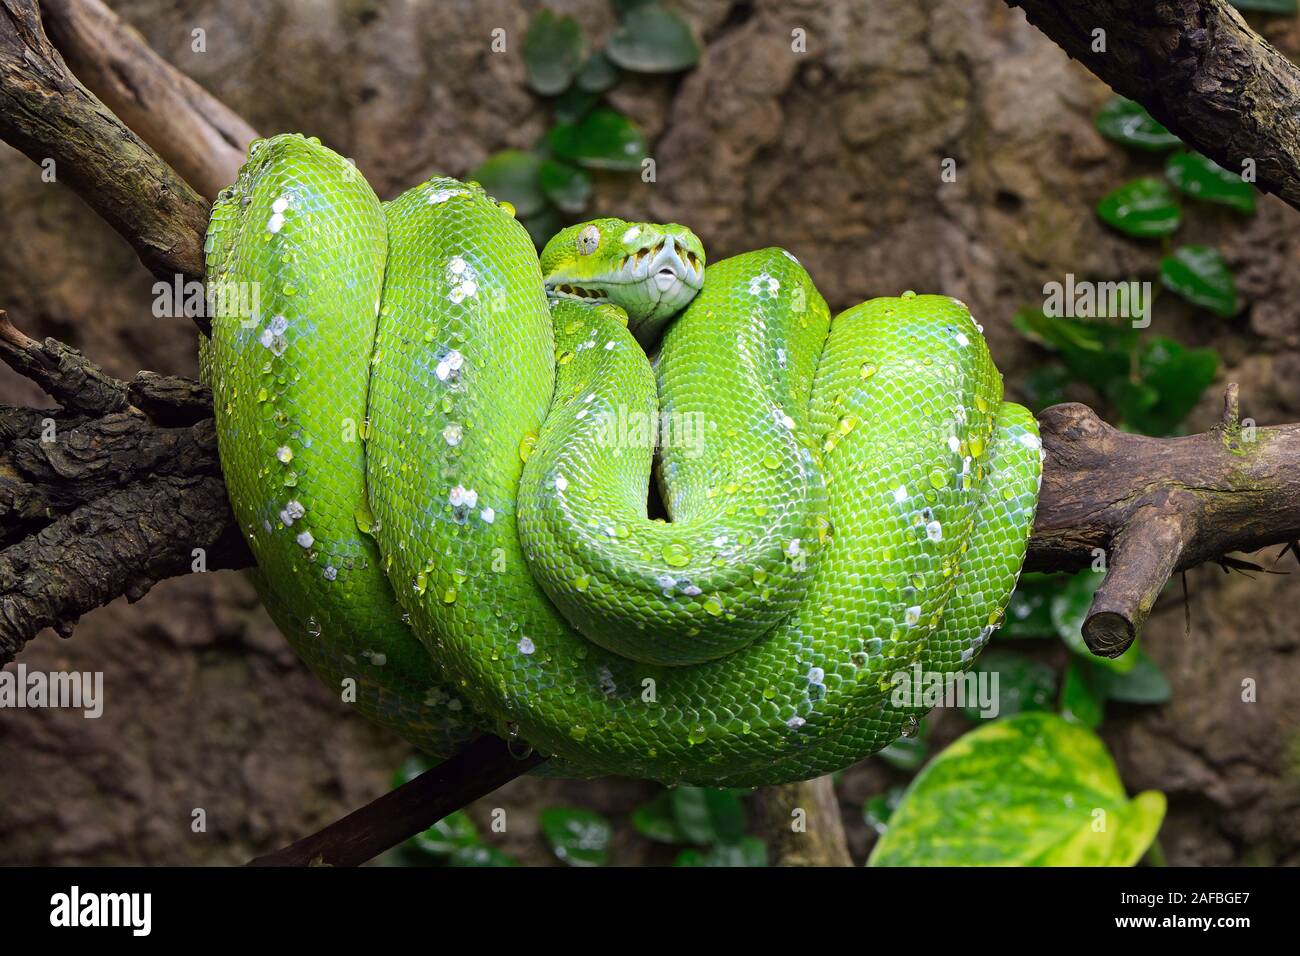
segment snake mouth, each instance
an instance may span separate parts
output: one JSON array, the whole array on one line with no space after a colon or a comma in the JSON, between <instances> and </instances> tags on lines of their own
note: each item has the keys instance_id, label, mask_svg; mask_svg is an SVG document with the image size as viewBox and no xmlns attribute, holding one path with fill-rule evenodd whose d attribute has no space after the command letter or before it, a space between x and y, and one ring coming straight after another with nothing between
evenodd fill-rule
<instances>
[{"instance_id":1,"label":"snake mouth","mask_svg":"<svg viewBox=\"0 0 1300 956\"><path fill-rule=\"evenodd\" d=\"M551 297L578 301L590 304L609 303L609 296L598 290L565 283L547 287L547 292Z\"/></svg>"},{"instance_id":2,"label":"snake mouth","mask_svg":"<svg viewBox=\"0 0 1300 956\"><path fill-rule=\"evenodd\" d=\"M672 235L662 237L653 245L647 245L622 257L612 281L624 284L645 283L653 285L662 295L679 285L696 292L702 287L704 264L694 251L681 245Z\"/></svg>"}]
</instances>

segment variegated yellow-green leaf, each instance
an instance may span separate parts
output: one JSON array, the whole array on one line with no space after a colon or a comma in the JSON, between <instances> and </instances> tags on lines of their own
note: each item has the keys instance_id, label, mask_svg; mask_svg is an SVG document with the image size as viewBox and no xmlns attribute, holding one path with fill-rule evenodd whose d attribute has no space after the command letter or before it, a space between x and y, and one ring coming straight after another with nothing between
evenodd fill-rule
<instances>
[{"instance_id":1,"label":"variegated yellow-green leaf","mask_svg":"<svg viewBox=\"0 0 1300 956\"><path fill-rule=\"evenodd\" d=\"M932 761L912 783L870 856L869 866L934 865L1130 866L1136 863L1154 839L1165 813L1165 795L1151 790L1128 799L1113 762L1102 741L1089 730L1051 713L1031 712L993 722L958 739Z\"/></svg>"}]
</instances>

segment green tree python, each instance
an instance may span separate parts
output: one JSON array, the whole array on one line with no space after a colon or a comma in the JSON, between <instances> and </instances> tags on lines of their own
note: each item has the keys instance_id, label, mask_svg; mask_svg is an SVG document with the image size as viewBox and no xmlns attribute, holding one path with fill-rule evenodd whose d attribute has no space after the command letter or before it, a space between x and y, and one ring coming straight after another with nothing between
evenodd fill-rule
<instances>
[{"instance_id":1,"label":"green tree python","mask_svg":"<svg viewBox=\"0 0 1300 956\"><path fill-rule=\"evenodd\" d=\"M217 314L202 350L203 372L213 391L220 455L233 511L256 559L255 584L275 623L314 672L371 718L439 757L486 730L542 751L566 774L623 774L673 783L756 786L802 779L840 769L891 743L924 711L890 699L895 675L919 664L926 673L957 673L969 667L1000 621L1023 562L1040 483L1041 449L1033 416L1007 401L980 329L962 302L937 294L874 298L834 317L795 256L774 248L707 265L701 242L685 227L602 219L562 230L538 256L524 226L478 185L439 176L383 204L354 165L312 139L284 134L252 144L245 167L213 207L206 246L209 288L255 288L256 312ZM648 509L653 479L664 514Z\"/></svg>"}]
</instances>

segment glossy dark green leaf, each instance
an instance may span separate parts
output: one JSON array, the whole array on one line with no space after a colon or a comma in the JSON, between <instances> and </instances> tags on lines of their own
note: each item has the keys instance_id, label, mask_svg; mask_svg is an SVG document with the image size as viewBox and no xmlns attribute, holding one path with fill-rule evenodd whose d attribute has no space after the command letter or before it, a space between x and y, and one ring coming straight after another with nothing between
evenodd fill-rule
<instances>
[{"instance_id":1,"label":"glossy dark green leaf","mask_svg":"<svg viewBox=\"0 0 1300 956\"><path fill-rule=\"evenodd\" d=\"M1036 413L1048 407L1066 401L1065 387L1074 379L1067 367L1057 364L1037 365L1024 375L1020 383L1026 404Z\"/></svg>"},{"instance_id":2,"label":"glossy dark green leaf","mask_svg":"<svg viewBox=\"0 0 1300 956\"><path fill-rule=\"evenodd\" d=\"M1091 729L1098 727L1104 716L1105 693L1100 687L1098 675L1111 672L1079 658L1070 661L1063 681L1060 702L1060 710L1063 717Z\"/></svg>"},{"instance_id":3,"label":"glossy dark green leaf","mask_svg":"<svg viewBox=\"0 0 1300 956\"><path fill-rule=\"evenodd\" d=\"M1241 176L1220 166L1212 160L1198 153L1187 151L1181 151L1169 157L1166 164L1166 177L1180 192L1199 200L1225 205L1245 213L1254 213L1256 206L1256 191L1253 185L1244 181Z\"/></svg>"},{"instance_id":4,"label":"glossy dark green leaf","mask_svg":"<svg viewBox=\"0 0 1300 956\"><path fill-rule=\"evenodd\" d=\"M617 16L622 17L629 12L639 8L659 3L659 0L611 0L611 5Z\"/></svg>"},{"instance_id":5,"label":"glossy dark green leaf","mask_svg":"<svg viewBox=\"0 0 1300 956\"><path fill-rule=\"evenodd\" d=\"M999 638L1042 638L1055 636L1055 628L1051 618L1050 603L1059 586L1059 576L1028 572L1022 574L1006 610L1002 626L997 633Z\"/></svg>"},{"instance_id":6,"label":"glossy dark green leaf","mask_svg":"<svg viewBox=\"0 0 1300 956\"><path fill-rule=\"evenodd\" d=\"M468 867L475 868L498 867L514 867L519 866L518 862L503 852L491 846L482 843L458 848L448 857L447 865L451 867Z\"/></svg>"},{"instance_id":7,"label":"glossy dark green leaf","mask_svg":"<svg viewBox=\"0 0 1300 956\"><path fill-rule=\"evenodd\" d=\"M991 675L997 674L997 701L966 701L961 709L969 719L978 720L1009 716L1026 711L1052 709L1056 689L1056 677L1051 667L1017 652L994 648L983 653L971 669L975 675L988 675L982 681L985 687L992 689Z\"/></svg>"},{"instance_id":8,"label":"glossy dark green leaf","mask_svg":"<svg viewBox=\"0 0 1300 956\"><path fill-rule=\"evenodd\" d=\"M458 810L439 821L422 833L412 838L409 844L413 848L429 855L441 858L449 856L459 849L479 844L479 836L477 828L470 817L462 810Z\"/></svg>"},{"instance_id":9,"label":"glossy dark green leaf","mask_svg":"<svg viewBox=\"0 0 1300 956\"><path fill-rule=\"evenodd\" d=\"M928 756L928 747L925 741L926 729L926 722L922 719L917 722L915 730L910 736L901 736L878 752L877 756L893 767L902 770L916 770L924 764Z\"/></svg>"},{"instance_id":10,"label":"glossy dark green leaf","mask_svg":"<svg viewBox=\"0 0 1300 956\"><path fill-rule=\"evenodd\" d=\"M433 766L434 762L422 756L413 756L406 759L393 775L390 781L390 789L394 789L408 782Z\"/></svg>"},{"instance_id":11,"label":"glossy dark green leaf","mask_svg":"<svg viewBox=\"0 0 1300 956\"><path fill-rule=\"evenodd\" d=\"M1103 672L1100 677L1100 685L1108 699L1135 704L1159 704L1168 701L1171 695L1171 687L1156 663L1143 652L1139 651L1137 662L1129 672L1122 674L1111 671Z\"/></svg>"},{"instance_id":12,"label":"glossy dark green leaf","mask_svg":"<svg viewBox=\"0 0 1300 956\"><path fill-rule=\"evenodd\" d=\"M666 791L657 796L649 803L635 810L632 815L632 823L637 832L653 841L671 844L680 844L690 842L677 826L673 813L672 797L670 792Z\"/></svg>"},{"instance_id":13,"label":"glossy dark green leaf","mask_svg":"<svg viewBox=\"0 0 1300 956\"><path fill-rule=\"evenodd\" d=\"M575 86L567 90L556 99L554 113L555 122L561 124L574 124L580 122L600 101L600 95L584 91ZM546 146L549 152L549 139Z\"/></svg>"},{"instance_id":14,"label":"glossy dark green leaf","mask_svg":"<svg viewBox=\"0 0 1300 956\"><path fill-rule=\"evenodd\" d=\"M582 867L601 866L605 864L612 830L609 822L602 816L592 811L580 808L555 807L543 809L538 816L542 831L557 858L569 865Z\"/></svg>"},{"instance_id":15,"label":"glossy dark green leaf","mask_svg":"<svg viewBox=\"0 0 1300 956\"><path fill-rule=\"evenodd\" d=\"M530 86L540 94L548 96L559 94L569 86L583 59L584 42L580 27L574 17L557 15L543 8L535 16L525 37L523 51Z\"/></svg>"},{"instance_id":16,"label":"glossy dark green leaf","mask_svg":"<svg viewBox=\"0 0 1300 956\"><path fill-rule=\"evenodd\" d=\"M540 159L532 153L509 149L494 153L470 174L469 178L480 183L490 196L508 202L514 207L516 216L522 219L536 214L545 207L546 199L539 180Z\"/></svg>"},{"instance_id":17,"label":"glossy dark green leaf","mask_svg":"<svg viewBox=\"0 0 1300 956\"><path fill-rule=\"evenodd\" d=\"M864 804L863 811L864 822L878 834L883 834L886 830L893 812L900 802L905 788L896 786L889 789L884 794L879 794L871 798Z\"/></svg>"},{"instance_id":18,"label":"glossy dark green leaf","mask_svg":"<svg viewBox=\"0 0 1300 956\"><path fill-rule=\"evenodd\" d=\"M1182 246L1160 261L1160 276L1163 285L1195 305L1209 310L1223 317L1230 317L1238 311L1238 302L1234 278L1223 257L1214 249L1204 246Z\"/></svg>"},{"instance_id":19,"label":"glossy dark green leaf","mask_svg":"<svg viewBox=\"0 0 1300 956\"><path fill-rule=\"evenodd\" d=\"M584 62L575 79L575 84L578 89L590 93L602 93L612 88L619 80L619 71L602 50L597 50Z\"/></svg>"},{"instance_id":20,"label":"glossy dark green leaf","mask_svg":"<svg viewBox=\"0 0 1300 956\"><path fill-rule=\"evenodd\" d=\"M626 171L638 169L648 150L646 140L637 126L626 117L607 107L600 107L589 113L577 124L556 124L549 133L549 141L555 156L588 168Z\"/></svg>"},{"instance_id":21,"label":"glossy dark green leaf","mask_svg":"<svg viewBox=\"0 0 1300 956\"><path fill-rule=\"evenodd\" d=\"M1104 578L1104 573L1089 571L1080 572L1067 579L1053 597L1050 606L1052 621L1058 635L1070 649L1081 657L1112 670L1126 672L1136 664L1137 656L1136 644L1118 658L1112 659L1100 657L1092 654L1082 636L1082 625L1086 618L1095 592Z\"/></svg>"},{"instance_id":22,"label":"glossy dark green leaf","mask_svg":"<svg viewBox=\"0 0 1300 956\"><path fill-rule=\"evenodd\" d=\"M629 71L648 73L665 73L682 71L693 66L698 62L700 51L699 46L689 26L678 14L657 4L647 4L626 12L622 23L609 39L605 52L613 63Z\"/></svg>"},{"instance_id":23,"label":"glossy dark green leaf","mask_svg":"<svg viewBox=\"0 0 1300 956\"><path fill-rule=\"evenodd\" d=\"M1241 10L1247 11L1280 14L1295 14L1299 8L1296 0L1229 0L1231 5Z\"/></svg>"},{"instance_id":24,"label":"glossy dark green leaf","mask_svg":"<svg viewBox=\"0 0 1300 956\"><path fill-rule=\"evenodd\" d=\"M1106 224L1128 235L1141 238L1163 237L1172 233L1180 226L1181 215L1175 195L1165 181L1150 176L1133 180L1119 187L1101 199L1097 205L1097 213Z\"/></svg>"},{"instance_id":25,"label":"glossy dark green leaf","mask_svg":"<svg viewBox=\"0 0 1300 956\"><path fill-rule=\"evenodd\" d=\"M744 810L739 797L730 790L681 786L671 792L673 818L678 830L689 842L698 844L735 843L744 833L745 819Z\"/></svg>"},{"instance_id":26,"label":"glossy dark green leaf","mask_svg":"<svg viewBox=\"0 0 1300 956\"><path fill-rule=\"evenodd\" d=\"M1120 406L1124 424L1145 434L1160 436L1171 434L1177 429L1214 379L1218 368L1218 355L1213 349L1187 349L1179 343L1166 337L1155 337L1147 341L1139 355L1138 372L1142 385L1157 397L1153 402Z\"/></svg>"},{"instance_id":27,"label":"glossy dark green leaf","mask_svg":"<svg viewBox=\"0 0 1300 956\"><path fill-rule=\"evenodd\" d=\"M554 207L548 205L540 213L521 220L537 248L542 249L549 240L564 227L565 221Z\"/></svg>"},{"instance_id":28,"label":"glossy dark green leaf","mask_svg":"<svg viewBox=\"0 0 1300 956\"><path fill-rule=\"evenodd\" d=\"M1073 377L1088 384L1105 397L1109 397L1119 382L1127 380L1131 371L1133 353L1140 333L1132 326L1132 322L1047 316L1040 310L1024 307L1013 316L1013 325L1027 337L1057 352Z\"/></svg>"},{"instance_id":29,"label":"glossy dark green leaf","mask_svg":"<svg viewBox=\"0 0 1300 956\"><path fill-rule=\"evenodd\" d=\"M567 163L553 160L544 160L540 166L539 177L542 188L547 198L563 212L574 214L582 212L586 208L591 192L591 177L585 170Z\"/></svg>"},{"instance_id":30,"label":"glossy dark green leaf","mask_svg":"<svg viewBox=\"0 0 1300 956\"><path fill-rule=\"evenodd\" d=\"M1094 120L1095 127L1105 136L1130 147L1148 151L1162 151L1181 145L1181 140L1153 118L1140 104L1123 97L1116 96L1107 102L1099 111Z\"/></svg>"},{"instance_id":31,"label":"glossy dark green leaf","mask_svg":"<svg viewBox=\"0 0 1300 956\"><path fill-rule=\"evenodd\" d=\"M689 849L682 851L675 860L674 866L687 867L767 867L767 847L758 837L746 836L732 844L717 844L704 851Z\"/></svg>"},{"instance_id":32,"label":"glossy dark green leaf","mask_svg":"<svg viewBox=\"0 0 1300 956\"><path fill-rule=\"evenodd\" d=\"M1150 790L1129 799L1105 744L1086 728L1048 712L1032 712L990 722L960 738L933 759L912 782L867 861L872 866L1030 865L1037 866L1133 866L1154 840L1165 813L1165 795Z\"/></svg>"}]
</instances>

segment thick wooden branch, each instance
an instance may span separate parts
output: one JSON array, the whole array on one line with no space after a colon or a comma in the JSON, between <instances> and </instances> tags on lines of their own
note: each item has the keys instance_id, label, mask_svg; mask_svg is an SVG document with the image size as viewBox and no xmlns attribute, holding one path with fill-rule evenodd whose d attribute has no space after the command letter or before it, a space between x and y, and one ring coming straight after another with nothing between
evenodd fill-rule
<instances>
[{"instance_id":1,"label":"thick wooden branch","mask_svg":"<svg viewBox=\"0 0 1300 956\"><path fill-rule=\"evenodd\" d=\"M203 237L207 226L208 204L76 78L45 35L33 0L0 0L0 137L72 188L92 209L130 242L145 265L158 277L171 280L176 274L200 280L204 274ZM41 180L33 172L33 188L40 188Z\"/></svg>"},{"instance_id":2,"label":"thick wooden branch","mask_svg":"<svg viewBox=\"0 0 1300 956\"><path fill-rule=\"evenodd\" d=\"M99 0L41 0L41 15L47 34L79 80L204 197L211 202L221 189L233 182L256 132L248 123L188 77L159 57L139 34Z\"/></svg>"},{"instance_id":3,"label":"thick wooden branch","mask_svg":"<svg viewBox=\"0 0 1300 956\"><path fill-rule=\"evenodd\" d=\"M1231 171L1242 173L1247 159L1254 165L1258 186L1300 209L1300 69L1247 26L1240 13L1223 0L1006 0L1010 6L1023 8L1029 21L1112 88L1139 103L1187 143Z\"/></svg>"}]
</instances>

